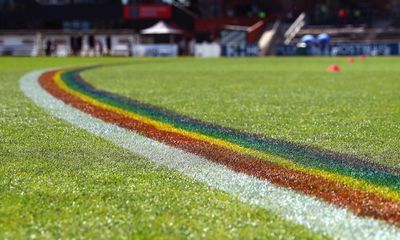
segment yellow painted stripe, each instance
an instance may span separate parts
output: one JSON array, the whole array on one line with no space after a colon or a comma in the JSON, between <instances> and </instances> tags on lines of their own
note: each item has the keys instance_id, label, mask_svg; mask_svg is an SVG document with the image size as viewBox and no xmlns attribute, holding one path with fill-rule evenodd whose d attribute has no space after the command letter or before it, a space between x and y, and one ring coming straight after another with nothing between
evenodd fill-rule
<instances>
[{"instance_id":1,"label":"yellow painted stripe","mask_svg":"<svg viewBox=\"0 0 400 240\"><path fill-rule=\"evenodd\" d=\"M321 177L335 181L351 188L356 188L364 191L371 192L396 201L400 201L400 194L387 187L377 186L357 179L331 172L314 168L307 168L283 158L270 155L270 154L247 148L241 146L227 141L211 137L195 132L191 132L177 128L169 124L163 123L113 106L105 104L93 98L72 89L67 86L61 78L61 75L69 70L60 70L55 73L54 78L56 85L63 90L93 105L122 115L135 120L140 121L153 126L158 130L176 133L198 140L205 141L224 148L232 150L239 153L245 154L272 162L289 169Z\"/></svg>"}]
</instances>

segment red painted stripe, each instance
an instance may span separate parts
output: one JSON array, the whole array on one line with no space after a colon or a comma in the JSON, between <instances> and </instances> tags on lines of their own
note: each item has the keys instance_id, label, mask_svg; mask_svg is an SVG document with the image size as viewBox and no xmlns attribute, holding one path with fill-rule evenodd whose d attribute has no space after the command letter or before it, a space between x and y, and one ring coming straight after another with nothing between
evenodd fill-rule
<instances>
[{"instance_id":1,"label":"red painted stripe","mask_svg":"<svg viewBox=\"0 0 400 240\"><path fill-rule=\"evenodd\" d=\"M376 194L362 191L357 189L353 189L333 181L317 176L293 170L287 169L276 164L235 152L231 150L219 147L207 142L193 139L177 133L159 130L151 125L144 123L114 112L100 108L82 100L81 99L58 88L52 77L54 72L50 72L41 76L40 81L41 86L54 96L88 114L105 121L136 132L152 139L162 142L166 144L204 157L212 161L226 166L236 171L257 177L263 179L280 186L293 189L324 200L337 206L346 208L361 216L368 216L383 220L396 224L400 224L400 203L385 198Z\"/></svg>"}]
</instances>

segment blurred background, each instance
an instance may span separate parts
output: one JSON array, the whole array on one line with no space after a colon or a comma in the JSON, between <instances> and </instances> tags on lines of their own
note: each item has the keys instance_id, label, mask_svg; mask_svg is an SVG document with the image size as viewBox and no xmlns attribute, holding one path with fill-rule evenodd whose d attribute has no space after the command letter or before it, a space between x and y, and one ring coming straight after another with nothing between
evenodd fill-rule
<instances>
[{"instance_id":1,"label":"blurred background","mask_svg":"<svg viewBox=\"0 0 400 240\"><path fill-rule=\"evenodd\" d=\"M327 56L348 55L400 55L400 0L344 0L340 1L328 0L143 0L0 0L0 55L29 56L184 56L211 57L232 56L303 55L323 55Z\"/></svg>"}]
</instances>

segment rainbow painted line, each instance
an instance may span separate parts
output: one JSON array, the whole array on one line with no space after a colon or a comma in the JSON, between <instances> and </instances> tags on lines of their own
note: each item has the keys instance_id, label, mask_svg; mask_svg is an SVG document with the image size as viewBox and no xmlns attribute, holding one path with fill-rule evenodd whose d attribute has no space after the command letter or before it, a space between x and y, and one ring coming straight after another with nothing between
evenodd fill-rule
<instances>
[{"instance_id":1,"label":"rainbow painted line","mask_svg":"<svg viewBox=\"0 0 400 240\"><path fill-rule=\"evenodd\" d=\"M400 180L398 170L375 164L367 161L346 155L303 146L283 141L275 140L207 123L164 109L143 103L94 88L80 77L79 72L100 66L90 66L92 67L74 68L48 71L37 73L37 81L41 88L64 103L92 117L139 135L145 138L194 155L225 168L238 174L243 174L288 190L293 191L300 196L308 196L319 201L327 203L329 207L334 206L334 211L341 209L359 218L374 219L372 225L379 226L380 232L379 238L389 233L398 233L396 226L400 225ZM336 235L329 232L333 225L332 226L316 227L314 230ZM31 94L27 86L21 85L27 95ZM359 229L352 234L359 234L367 229ZM374 228L364 223L359 226ZM382 229L391 228L383 234ZM320 209L315 209L311 211L323 211ZM34 89L36 84L29 87ZM245 201L252 202L251 198ZM300 224L309 225L309 222L305 223ZM47 104L41 103L42 107Z\"/></svg>"}]
</instances>

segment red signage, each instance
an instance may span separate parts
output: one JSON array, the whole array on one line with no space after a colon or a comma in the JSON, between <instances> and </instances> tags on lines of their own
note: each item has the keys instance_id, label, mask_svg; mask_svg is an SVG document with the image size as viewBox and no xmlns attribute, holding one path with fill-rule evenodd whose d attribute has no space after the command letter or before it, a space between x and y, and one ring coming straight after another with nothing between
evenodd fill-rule
<instances>
[{"instance_id":1,"label":"red signage","mask_svg":"<svg viewBox=\"0 0 400 240\"><path fill-rule=\"evenodd\" d=\"M171 18L172 14L172 10L170 5L166 4L135 4L133 5L128 5L124 6L124 18L127 19L167 19Z\"/></svg>"}]
</instances>

